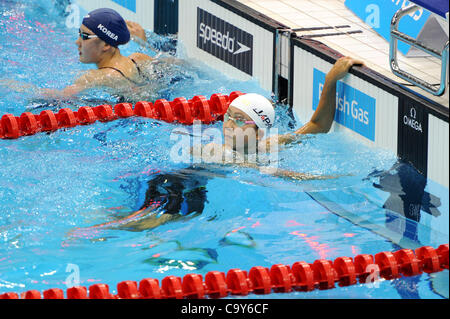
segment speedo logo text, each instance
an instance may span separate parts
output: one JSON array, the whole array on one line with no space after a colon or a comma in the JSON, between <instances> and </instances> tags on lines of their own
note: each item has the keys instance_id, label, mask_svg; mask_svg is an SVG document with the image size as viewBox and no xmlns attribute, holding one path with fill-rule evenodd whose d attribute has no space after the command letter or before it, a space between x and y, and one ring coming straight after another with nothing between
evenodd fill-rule
<instances>
[{"instance_id":1,"label":"speedo logo text","mask_svg":"<svg viewBox=\"0 0 450 319\"><path fill-rule=\"evenodd\" d=\"M228 30L226 34L224 34L209 26L202 22L199 27L199 37L202 38L204 43L209 41L213 44L222 48L230 52L230 53L234 53L235 49L235 39L230 37Z\"/></svg>"}]
</instances>

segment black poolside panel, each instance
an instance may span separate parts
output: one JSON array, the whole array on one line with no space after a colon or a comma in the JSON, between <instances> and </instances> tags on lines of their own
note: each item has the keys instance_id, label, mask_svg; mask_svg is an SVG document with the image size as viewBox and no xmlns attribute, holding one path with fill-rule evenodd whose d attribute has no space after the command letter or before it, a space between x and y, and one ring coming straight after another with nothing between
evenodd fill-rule
<instances>
[{"instance_id":1,"label":"black poolside panel","mask_svg":"<svg viewBox=\"0 0 450 319\"><path fill-rule=\"evenodd\" d=\"M399 97L399 103L398 126L398 156L402 159L411 163L425 176L427 176L428 156L428 124L429 114L426 108L418 102L406 97Z\"/></svg>"},{"instance_id":2,"label":"black poolside panel","mask_svg":"<svg viewBox=\"0 0 450 319\"><path fill-rule=\"evenodd\" d=\"M162 35L174 34L178 33L178 19L179 9L178 0L155 0L154 5L154 27L155 33Z\"/></svg>"},{"instance_id":3,"label":"black poolside panel","mask_svg":"<svg viewBox=\"0 0 450 319\"><path fill-rule=\"evenodd\" d=\"M232 24L198 7L197 10L197 47L202 50L229 64L243 72L247 73L248 75L253 76L253 35L238 28Z\"/></svg>"},{"instance_id":4,"label":"black poolside panel","mask_svg":"<svg viewBox=\"0 0 450 319\"><path fill-rule=\"evenodd\" d=\"M273 19L255 10L236 0L212 0L210 1L238 15L252 23L274 34L273 49L274 47L273 62L274 67L273 70L273 80L272 91L275 91L275 82L277 78L275 74L275 63L276 33L278 29L287 29L288 27ZM243 55L240 54L232 58L232 62L230 64L248 74L253 74L253 56L247 53ZM221 57L217 57L223 61L225 54L223 51ZM248 43L248 39L242 38L240 40ZM220 26L224 28L225 21L222 21L223 25Z\"/></svg>"}]
</instances>

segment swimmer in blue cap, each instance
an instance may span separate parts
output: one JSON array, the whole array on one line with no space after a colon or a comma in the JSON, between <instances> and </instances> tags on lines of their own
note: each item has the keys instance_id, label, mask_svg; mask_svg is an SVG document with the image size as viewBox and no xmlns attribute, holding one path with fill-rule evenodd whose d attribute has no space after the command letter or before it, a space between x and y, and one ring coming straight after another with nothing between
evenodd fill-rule
<instances>
[{"instance_id":1,"label":"swimmer in blue cap","mask_svg":"<svg viewBox=\"0 0 450 319\"><path fill-rule=\"evenodd\" d=\"M87 89L98 87L127 88L131 86L136 86L144 82L147 79L143 72L143 66L153 60L150 56L142 53L136 53L132 54L128 57L122 55L118 46L126 44L132 39L141 44L146 42L146 37L145 32L141 26L134 22L124 20L119 13L114 10L107 8L101 8L93 11L84 17L82 24L79 30L79 36L76 42L78 49L80 62L88 64L95 64L98 68L86 72L71 85L62 90L37 88L31 85L9 85L14 89L29 87L40 92L40 94L49 98L69 98Z\"/></svg>"},{"instance_id":2,"label":"swimmer in blue cap","mask_svg":"<svg viewBox=\"0 0 450 319\"><path fill-rule=\"evenodd\" d=\"M65 89L63 93L70 95L75 94L87 88L101 86L117 87L118 84L138 84L143 81L141 66L143 62L152 60L150 56L140 53L135 53L127 57L123 56L120 51L119 46L128 43L132 37L132 35L126 21L116 11L106 8L101 8L91 12L85 17L79 30L79 36L76 42L78 47L80 63L95 63L98 69L89 71L77 80L75 84ZM134 32L140 31L136 23L129 23ZM146 35L141 33L137 38L141 38Z\"/></svg>"},{"instance_id":3,"label":"swimmer in blue cap","mask_svg":"<svg viewBox=\"0 0 450 319\"><path fill-rule=\"evenodd\" d=\"M108 87L117 88L122 87L127 88L133 85L141 84L145 79L143 72L143 64L153 61L151 57L142 53L135 53L127 57L122 55L118 46L126 44L132 39L141 44L146 43L146 37L145 32L139 24L129 21L125 21L119 13L112 9L106 8L101 8L93 11L84 17L82 24L79 30L79 36L76 42L78 49L80 63L95 64L97 69L88 71L76 80L74 84L69 86L62 90L38 88L30 84L18 83L15 81L3 81L2 85L6 85L17 91L22 91L26 89L32 89L49 98L66 98L71 97L87 89L95 87Z\"/></svg>"}]
</instances>

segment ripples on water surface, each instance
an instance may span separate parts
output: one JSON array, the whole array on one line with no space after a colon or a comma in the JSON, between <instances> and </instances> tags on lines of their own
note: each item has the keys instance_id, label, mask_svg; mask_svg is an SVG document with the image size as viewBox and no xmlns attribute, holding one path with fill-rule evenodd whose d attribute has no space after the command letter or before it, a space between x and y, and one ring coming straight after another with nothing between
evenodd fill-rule
<instances>
[{"instance_id":1,"label":"ripples on water surface","mask_svg":"<svg viewBox=\"0 0 450 319\"><path fill-rule=\"evenodd\" d=\"M448 191L430 182L422 187L423 177L406 164L399 164L395 155L385 150L370 148L341 133L314 136L281 150L277 161L281 168L310 174L340 176L336 179L302 182L268 176L254 170L225 167L187 173L176 173L190 165L173 162L169 153L175 142L170 137L176 126L147 119L129 118L27 137L12 141L0 140L0 261L0 291L44 290L55 287L64 288L74 264L80 271L80 284L107 283L113 289L118 282L152 277L161 279L168 275L182 276L192 272L204 274L212 270L244 269L281 263L290 264L302 260L310 262L320 258L330 259L418 245L438 245L448 241ZM0 6L0 40L1 80L21 89L24 82L40 87L61 89L70 84L81 73L93 66L79 64L75 43L78 29L68 29L65 23L64 2L36 1L1 1ZM191 214L155 228L142 229L122 226L118 221L128 218L143 205L148 181L163 175L189 178L191 184L183 190L185 200L193 186L205 198L202 214ZM260 89L257 83L235 81L195 61L188 61L181 67L167 66L162 75L141 92L141 99L188 97L218 93L228 94L236 90L269 94ZM363 286L269 297L302 298L336 297L341 298L437 298L448 293L448 286L442 285L449 271L437 275L382 282L377 290ZM28 110L37 113L45 109L114 103L116 97L104 90L94 90L69 101L48 101L37 95L36 90L28 89L17 92L0 85L0 114L11 113L18 115ZM280 105L277 109L277 126L282 134L293 129L288 126L293 123L286 109ZM405 205L405 189L408 195L418 195L407 203L421 205L421 210L408 220L399 205ZM121 50L126 55L139 51L155 55L131 42ZM151 35L154 46L164 46L172 40ZM168 207L155 207L154 216ZM402 189L405 179L412 187ZM222 128L219 122L209 127Z\"/></svg>"}]
</instances>

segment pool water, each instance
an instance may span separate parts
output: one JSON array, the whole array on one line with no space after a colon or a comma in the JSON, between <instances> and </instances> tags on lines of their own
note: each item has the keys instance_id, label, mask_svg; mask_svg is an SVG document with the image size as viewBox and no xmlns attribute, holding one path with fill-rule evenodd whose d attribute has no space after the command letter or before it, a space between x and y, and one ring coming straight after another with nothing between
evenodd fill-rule
<instances>
[{"instance_id":1,"label":"pool water","mask_svg":"<svg viewBox=\"0 0 450 319\"><path fill-rule=\"evenodd\" d=\"M330 180L297 181L264 174L257 170L228 166L199 169L174 161L171 152L177 138L174 129L194 129L143 118L128 118L106 123L100 123L12 140L0 140L0 238L0 292L67 288L77 277L80 285L89 286L96 283L107 283L114 293L116 284L124 280L161 279L169 275L182 276L191 273L205 274L212 270L225 271L234 268L248 270L253 267L328 259L430 245L435 247L448 242L449 198L447 189L426 179L411 167L386 150L368 147L339 132L308 137L300 143L283 148L278 155L277 165L282 168L304 173L338 177ZM11 113L17 116L26 111L37 113L43 110L114 103L114 94L104 90L92 90L79 97L64 101L47 101L33 89L22 89L27 82L38 87L63 88L91 66L79 64L75 43L78 30L66 27L63 2L29 1L1 1L0 6L0 52L1 68L0 89L0 115ZM146 88L143 99L210 96L214 93L228 94L236 90L271 95L259 87L257 81L241 82L228 78L196 61L188 60L182 68L168 66L164 75ZM448 298L448 270L436 274L381 281L377 287L361 285L307 293L272 294L266 296L250 295L258 298ZM159 226L157 216L171 209L164 199L143 216L132 214L142 208L150 187L181 197L179 210L186 215ZM302 118L295 123L284 106L277 106L277 125L281 134L301 125ZM126 55L138 51L155 55L131 42L121 50ZM155 44L163 45L171 40L152 35ZM220 129L222 124L216 123L207 127Z\"/></svg>"}]
</instances>

